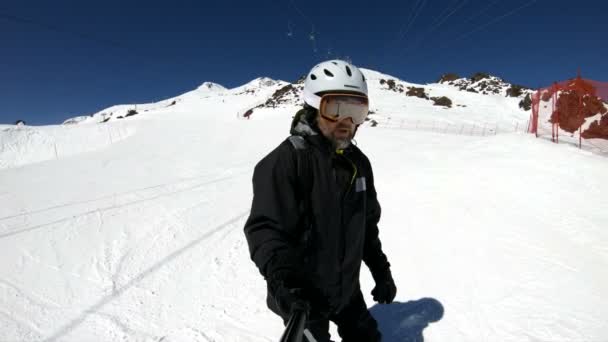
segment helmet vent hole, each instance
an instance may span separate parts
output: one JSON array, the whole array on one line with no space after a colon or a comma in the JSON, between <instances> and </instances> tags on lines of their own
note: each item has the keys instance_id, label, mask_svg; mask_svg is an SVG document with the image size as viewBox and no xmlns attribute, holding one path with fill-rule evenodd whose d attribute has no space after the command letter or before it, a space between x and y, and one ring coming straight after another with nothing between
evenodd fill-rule
<instances>
[{"instance_id":1,"label":"helmet vent hole","mask_svg":"<svg viewBox=\"0 0 608 342\"><path fill-rule=\"evenodd\" d=\"M362 79L364 83L366 80L364 75L362 73Z\"/></svg>"},{"instance_id":2,"label":"helmet vent hole","mask_svg":"<svg viewBox=\"0 0 608 342\"><path fill-rule=\"evenodd\" d=\"M312 80L316 80L318 78L313 74L311 74L310 77Z\"/></svg>"},{"instance_id":3,"label":"helmet vent hole","mask_svg":"<svg viewBox=\"0 0 608 342\"><path fill-rule=\"evenodd\" d=\"M338 63L334 61L332 61L332 64L337 65L338 65Z\"/></svg>"},{"instance_id":4,"label":"helmet vent hole","mask_svg":"<svg viewBox=\"0 0 608 342\"><path fill-rule=\"evenodd\" d=\"M348 65L346 67L346 71L348 75L348 76L352 77L352 74L351 70Z\"/></svg>"},{"instance_id":5,"label":"helmet vent hole","mask_svg":"<svg viewBox=\"0 0 608 342\"><path fill-rule=\"evenodd\" d=\"M329 70L325 69L324 70L325 75L327 75L329 77L334 77L333 72L332 74Z\"/></svg>"}]
</instances>

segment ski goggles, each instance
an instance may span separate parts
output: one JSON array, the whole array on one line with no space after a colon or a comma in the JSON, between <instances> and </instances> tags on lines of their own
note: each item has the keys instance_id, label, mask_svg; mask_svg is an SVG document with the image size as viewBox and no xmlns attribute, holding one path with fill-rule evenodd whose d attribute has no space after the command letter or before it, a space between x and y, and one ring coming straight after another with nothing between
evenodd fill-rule
<instances>
[{"instance_id":1,"label":"ski goggles","mask_svg":"<svg viewBox=\"0 0 608 342\"><path fill-rule=\"evenodd\" d=\"M326 94L321 97L319 109L320 115L325 119L332 122L336 122L345 118L351 118L354 124L359 125L363 123L369 112L369 104L367 96L348 94Z\"/></svg>"}]
</instances>

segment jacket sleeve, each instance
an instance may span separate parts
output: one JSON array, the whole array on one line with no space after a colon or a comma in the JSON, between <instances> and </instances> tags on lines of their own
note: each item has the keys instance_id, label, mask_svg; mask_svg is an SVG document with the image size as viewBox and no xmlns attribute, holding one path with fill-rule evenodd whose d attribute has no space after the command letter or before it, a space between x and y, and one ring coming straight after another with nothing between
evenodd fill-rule
<instances>
[{"instance_id":1,"label":"jacket sleeve","mask_svg":"<svg viewBox=\"0 0 608 342\"><path fill-rule=\"evenodd\" d=\"M375 280L381 277L389 270L390 266L386 256L383 252L379 235L378 224L381 214L381 208L378 201L374 183L373 172L369 160L365 157L366 168L369 170L366 184L367 198L366 225L365 240L364 244L363 259Z\"/></svg>"},{"instance_id":2,"label":"jacket sleeve","mask_svg":"<svg viewBox=\"0 0 608 342\"><path fill-rule=\"evenodd\" d=\"M289 142L285 141L256 165L253 176L253 199L250 215L244 227L244 231L248 244L251 258L263 276L268 279L274 275L284 272L299 272L301 261L297 249L298 234L297 229L297 222L299 217L298 202L296 197L297 163L294 149Z\"/></svg>"}]
</instances>

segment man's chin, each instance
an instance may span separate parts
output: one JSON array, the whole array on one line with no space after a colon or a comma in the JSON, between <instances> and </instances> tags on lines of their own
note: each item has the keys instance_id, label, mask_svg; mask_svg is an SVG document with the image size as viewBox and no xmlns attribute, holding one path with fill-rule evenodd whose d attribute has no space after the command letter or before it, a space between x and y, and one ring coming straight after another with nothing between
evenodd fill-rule
<instances>
[{"instance_id":1,"label":"man's chin","mask_svg":"<svg viewBox=\"0 0 608 342\"><path fill-rule=\"evenodd\" d=\"M342 138L334 137L334 139L332 139L332 143L333 143L335 149L344 149L350 146L351 144L351 138Z\"/></svg>"}]
</instances>

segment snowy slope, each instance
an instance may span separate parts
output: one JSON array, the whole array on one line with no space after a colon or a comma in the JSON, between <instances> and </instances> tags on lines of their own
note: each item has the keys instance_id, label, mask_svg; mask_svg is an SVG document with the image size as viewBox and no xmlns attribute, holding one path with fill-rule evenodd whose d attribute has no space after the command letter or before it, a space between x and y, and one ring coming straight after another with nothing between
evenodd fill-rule
<instances>
[{"instance_id":1,"label":"snowy slope","mask_svg":"<svg viewBox=\"0 0 608 342\"><path fill-rule=\"evenodd\" d=\"M138 124L133 121L147 120L157 115L167 116L182 112L197 113L204 116L217 115L215 108L219 106L227 112L226 119L243 118L248 111L255 117L280 114L287 108L301 105L302 82L292 84L261 77L231 90L212 82L205 82L195 90L154 103L112 106L92 115L75 117L65 121L63 127L47 127L35 128L6 125L0 128L4 132L0 136L0 168L17 167L27 164L95 150L110 145L127 137L137 130ZM369 118L383 127L411 128L433 130L441 126L441 131L454 133L473 132L509 132L527 127L530 113L519 108L518 104L522 96L515 98L497 94L486 95L462 91L456 86L440 83L422 85L412 84L373 70L362 69L367 78L370 95L370 107L373 113ZM382 83L386 80L392 80L404 89L408 87L422 87L429 98L446 96L454 102L450 108L434 105L432 100L410 96L389 89ZM74 141L69 141L73 135L64 133L71 130L73 125L90 125L76 130L81 136ZM501 80L501 89L511 86Z\"/></svg>"},{"instance_id":2,"label":"snowy slope","mask_svg":"<svg viewBox=\"0 0 608 342\"><path fill-rule=\"evenodd\" d=\"M120 105L110 107L91 116L68 119L64 125L38 127L5 125L0 128L0 168L17 167L31 163L56 159L80 153L93 151L121 141L129 136L148 121L156 116L163 116L162 120L180 120L178 113L184 112L193 113L203 116L222 116L222 120L233 121L248 109L261 104L272 94L287 83L266 78L259 78L242 86L229 90L212 82L206 82L196 89L176 97L150 104ZM137 115L127 116L128 111L137 108ZM221 107L221 111L214 109Z\"/></svg>"},{"instance_id":3,"label":"snowy slope","mask_svg":"<svg viewBox=\"0 0 608 342\"><path fill-rule=\"evenodd\" d=\"M293 104L257 109L249 121L236 115L263 102L286 83L278 83L262 91L223 91L208 97L194 95L177 105L158 109L146 115L94 125L53 126L27 129L66 140L54 142L60 149L78 143L88 147L92 127L112 127L130 132L122 140L51 158L20 161L3 149L4 169L0 170L0 341L276 341L282 330L281 322L265 308L265 285L250 259L242 231L251 201L251 176L255 163L287 136L291 118L297 107ZM426 341L602 341L608 339L608 278L604 271L608 266L608 212L607 183L602 181L608 166L605 158L564 145L557 145L522 134L499 134L488 138L391 129L367 126L360 129L356 140L372 161L382 208L381 238L399 288L396 305L375 306L368 294L373 285L367 270L362 273L362 287L388 341L412 341L422 331ZM426 100L381 91L379 84L369 88L380 116L396 115L459 121L514 120L516 109L499 107L503 97L474 97L458 100L471 106L470 115L429 105ZM426 308L420 298L429 298L444 311L443 318L424 329ZM16 144L34 152L51 143L32 139ZM432 84L429 91L451 95L451 89ZM15 128L0 132L4 142ZM482 110L472 108L476 103L488 106Z\"/></svg>"},{"instance_id":4,"label":"snowy slope","mask_svg":"<svg viewBox=\"0 0 608 342\"><path fill-rule=\"evenodd\" d=\"M0 169L24 165L45 160L55 159L86 152L90 152L101 149L127 138L134 133L137 128L132 122L117 123L109 122L102 125L84 125L80 126L70 125L43 126L39 127L25 126L10 126L0 127Z\"/></svg>"}]
</instances>

